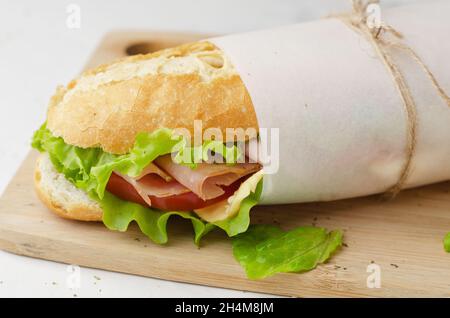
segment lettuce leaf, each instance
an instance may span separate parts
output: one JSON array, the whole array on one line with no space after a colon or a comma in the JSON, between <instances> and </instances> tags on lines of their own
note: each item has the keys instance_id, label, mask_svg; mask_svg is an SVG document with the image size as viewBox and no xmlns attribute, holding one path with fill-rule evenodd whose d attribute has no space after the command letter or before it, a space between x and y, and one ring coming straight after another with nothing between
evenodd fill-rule
<instances>
[{"instance_id":1,"label":"lettuce leaf","mask_svg":"<svg viewBox=\"0 0 450 318\"><path fill-rule=\"evenodd\" d=\"M147 165L159 156L171 153L172 149L180 142L182 137L173 137L170 129L160 129L152 133L141 133L137 135L134 146L129 153L122 155L116 155L104 152L101 148L82 148L66 144L62 138L53 136L44 124L35 134L32 142L32 146L40 151L45 151L49 153L51 159L57 170L63 173L76 187L96 196L101 200L104 195L106 186L112 172L116 171L128 176L135 177L139 175Z\"/></svg>"},{"instance_id":2,"label":"lettuce leaf","mask_svg":"<svg viewBox=\"0 0 450 318\"><path fill-rule=\"evenodd\" d=\"M167 227L167 221L173 215L178 216L191 221L194 231L194 243L199 246L201 238L212 230L217 227L222 228L230 237L246 231L250 222L250 209L257 203L261 193L262 183L260 182L255 193L252 193L242 201L240 209L237 215L229 219L213 223L208 223L203 221L193 213L188 211L176 211L164 212L120 199L108 192L107 191L102 199L97 199L101 206L103 211L103 222L108 229L124 232L132 221L136 222L143 233L154 242L160 244L164 244L168 242Z\"/></svg>"},{"instance_id":3,"label":"lettuce leaf","mask_svg":"<svg viewBox=\"0 0 450 318\"><path fill-rule=\"evenodd\" d=\"M192 169L197 169L197 164L203 161L208 162L211 158L215 159L214 162L221 162L232 165L236 163L243 158L243 153L239 147L233 144L228 146L219 141L209 140L205 141L203 145L191 147L185 138L175 146L174 151L176 154L173 159L175 163L188 166Z\"/></svg>"},{"instance_id":4,"label":"lettuce leaf","mask_svg":"<svg viewBox=\"0 0 450 318\"><path fill-rule=\"evenodd\" d=\"M180 212L176 211L168 212L163 212L134 203L122 200L107 192L104 197L100 202L103 212L103 222L107 228L111 230L126 231L130 223L135 220L141 231L154 242L160 244L164 244L168 242L167 227L167 220L173 215L181 217L185 219L191 220L195 234L194 241L198 246L201 238L215 227L209 223L206 224L190 212Z\"/></svg>"},{"instance_id":5,"label":"lettuce leaf","mask_svg":"<svg viewBox=\"0 0 450 318\"><path fill-rule=\"evenodd\" d=\"M101 199L104 195L106 186L112 172L116 171L122 174L134 177L138 176L146 166L158 157L175 151L179 151L174 159L181 164L185 164L195 168L198 160L208 161L210 151L223 157L226 163L233 164L242 156L239 148L234 145L226 147L223 143L216 141L205 141L201 147L188 147L189 143L181 136L173 136L172 130L163 128L151 133L138 133L134 146L129 153L122 155L115 155L105 152L99 148L82 148L66 144L62 138L53 136L44 123L33 136L32 146L40 151L48 152L52 161L57 168L62 173L79 188L89 193L93 192ZM200 152L200 159L194 154Z\"/></svg>"},{"instance_id":6,"label":"lettuce leaf","mask_svg":"<svg viewBox=\"0 0 450 318\"><path fill-rule=\"evenodd\" d=\"M325 228L309 227L300 227L286 232L275 226L271 225L252 225L247 231L232 238L233 255L244 268L249 279L262 279L280 272L298 272L307 271L315 268L319 264L325 262L331 255L342 243L342 231L337 231L327 232Z\"/></svg>"},{"instance_id":7,"label":"lettuce leaf","mask_svg":"<svg viewBox=\"0 0 450 318\"><path fill-rule=\"evenodd\" d=\"M191 148L187 147L188 143L180 136L174 137L170 129L160 129L152 133L141 133L137 135L134 146L128 154L116 155L105 152L100 148L82 148L66 144L62 138L53 135L44 125L33 135L32 146L42 152L47 152L56 169L61 173L78 188L87 192L92 199L98 201L104 211L103 222L111 230L125 231L133 220L137 223L143 233L156 243L164 244L168 240L166 227L168 219L174 215L190 220L193 226L195 234L194 240L197 245L204 235L216 227L214 224L206 223L190 211L176 211L164 212L122 200L105 191L111 173L115 171L134 177L139 175L147 165L159 156L170 153L175 149L184 152L192 152ZM217 226L223 229L231 236L243 232L248 228L250 217L250 209L257 203L260 196L261 186L259 185L256 192L243 200L238 214L232 218L218 222ZM235 146L229 147L219 147L216 142L206 141L200 149L202 153L202 159L206 159L206 154L211 150L222 155L228 163L234 163L239 156L238 150Z\"/></svg>"},{"instance_id":8,"label":"lettuce leaf","mask_svg":"<svg viewBox=\"0 0 450 318\"><path fill-rule=\"evenodd\" d=\"M443 243L444 241L444 248L446 252L450 253L450 231L445 237Z\"/></svg>"},{"instance_id":9,"label":"lettuce leaf","mask_svg":"<svg viewBox=\"0 0 450 318\"><path fill-rule=\"evenodd\" d=\"M252 207L256 205L259 201L261 195L262 189L262 179L258 184L254 193L252 193L241 202L240 208L237 214L232 218L214 222L213 224L225 231L230 237L234 236L247 230L250 224L250 211Z\"/></svg>"}]
</instances>

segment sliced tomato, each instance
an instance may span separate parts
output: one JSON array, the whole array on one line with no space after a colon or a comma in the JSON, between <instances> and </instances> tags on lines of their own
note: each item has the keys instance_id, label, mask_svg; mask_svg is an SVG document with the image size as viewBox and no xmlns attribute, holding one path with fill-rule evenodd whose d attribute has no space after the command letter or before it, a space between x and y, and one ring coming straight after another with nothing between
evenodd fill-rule
<instances>
[{"instance_id":1,"label":"sliced tomato","mask_svg":"<svg viewBox=\"0 0 450 318\"><path fill-rule=\"evenodd\" d=\"M192 192L189 192L177 195L162 197L149 196L151 201L152 207L164 210L188 211L205 207L223 200L233 195L245 178L243 178L226 187L222 187L225 192L224 194L216 198L205 201ZM110 178L106 189L116 196L124 200L134 202L145 206L149 206L147 204L137 192L132 185L121 177L113 173Z\"/></svg>"}]
</instances>

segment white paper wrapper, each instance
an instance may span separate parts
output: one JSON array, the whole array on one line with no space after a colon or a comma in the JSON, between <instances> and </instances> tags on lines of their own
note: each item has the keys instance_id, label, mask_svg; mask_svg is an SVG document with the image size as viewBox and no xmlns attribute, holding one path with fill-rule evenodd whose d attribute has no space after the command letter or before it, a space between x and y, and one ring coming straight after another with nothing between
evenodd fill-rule
<instances>
[{"instance_id":1,"label":"white paper wrapper","mask_svg":"<svg viewBox=\"0 0 450 318\"><path fill-rule=\"evenodd\" d=\"M262 204L288 203L339 199L384 192L397 182L406 156L407 130L407 115L400 96L389 72L366 39L337 19L325 19L274 29L209 39L228 55L240 74L249 92L255 107L260 128L280 128L280 167L277 174L265 175ZM450 179L450 109L437 93L420 66L401 50L395 57L413 94L418 114L417 150L412 165L412 170L405 187L411 187ZM446 1L391 9L382 12L382 20L402 33L407 44L416 51L433 73L446 92L450 92L450 2Z\"/></svg>"}]
</instances>

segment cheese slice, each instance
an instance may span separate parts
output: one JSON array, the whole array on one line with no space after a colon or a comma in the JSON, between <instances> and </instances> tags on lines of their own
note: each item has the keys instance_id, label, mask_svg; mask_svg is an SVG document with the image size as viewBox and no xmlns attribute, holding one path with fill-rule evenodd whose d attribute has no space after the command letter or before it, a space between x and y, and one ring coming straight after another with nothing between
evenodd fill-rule
<instances>
[{"instance_id":1,"label":"cheese slice","mask_svg":"<svg viewBox=\"0 0 450 318\"><path fill-rule=\"evenodd\" d=\"M200 209L194 210L195 213L204 220L208 222L214 222L219 221L230 218L234 216L238 213L242 201L252 193L256 191L257 186L259 182L263 177L263 171L261 170L244 181L236 192L226 200L224 200L210 206Z\"/></svg>"}]
</instances>

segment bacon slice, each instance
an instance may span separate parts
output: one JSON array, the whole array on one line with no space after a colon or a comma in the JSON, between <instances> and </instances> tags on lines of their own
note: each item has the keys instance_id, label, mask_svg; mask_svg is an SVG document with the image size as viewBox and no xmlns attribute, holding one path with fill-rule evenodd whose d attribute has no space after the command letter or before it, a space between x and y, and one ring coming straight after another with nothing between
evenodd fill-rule
<instances>
[{"instance_id":1,"label":"bacon slice","mask_svg":"<svg viewBox=\"0 0 450 318\"><path fill-rule=\"evenodd\" d=\"M181 184L204 200L213 199L225 193L221 186L227 186L245 176L260 170L260 165L256 163L245 163L232 165L222 164L217 164L199 163L195 169L191 169L190 167L184 165L180 165L173 162L170 154L159 157L153 162L157 165Z\"/></svg>"}]
</instances>

